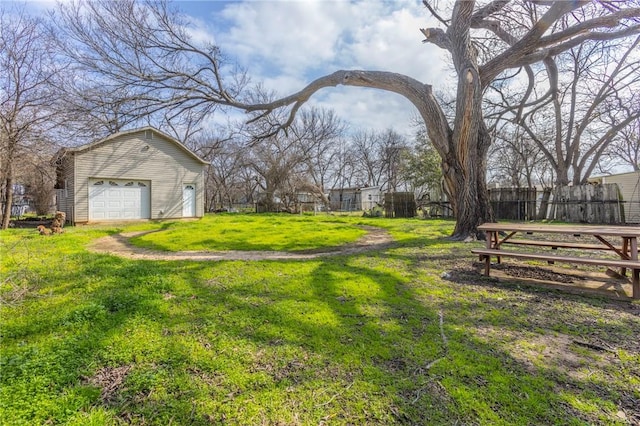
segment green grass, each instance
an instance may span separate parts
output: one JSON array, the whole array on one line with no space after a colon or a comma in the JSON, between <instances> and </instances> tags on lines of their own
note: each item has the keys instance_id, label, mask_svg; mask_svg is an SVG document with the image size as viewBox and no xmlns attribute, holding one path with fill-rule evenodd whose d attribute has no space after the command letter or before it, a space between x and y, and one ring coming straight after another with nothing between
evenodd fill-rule
<instances>
[{"instance_id":1,"label":"green grass","mask_svg":"<svg viewBox=\"0 0 640 426\"><path fill-rule=\"evenodd\" d=\"M368 424L631 424L640 417L640 320L637 304L543 290L504 280L499 283L468 272L465 283L442 279L442 272L469 268L474 259L469 250L477 245L446 241L454 223L448 221L246 215L222 215L196 222L146 223L115 228L91 227L68 228L65 234L46 238L30 230L11 230L0 234L1 277L0 286L0 425L60 424L83 425L141 424L151 425L185 424ZM322 242L293 242L303 228L311 235L335 230L340 244L358 237L360 223L388 228L397 243L396 247L361 254L304 261L267 261L251 262L135 261L86 251L86 244L108 233L158 229L156 247L179 250L181 246L169 242L168 234L179 235L191 251L204 242L203 233L225 234L229 245L248 248L300 250L319 247ZM271 220L287 231L278 237L259 238ZM226 227L244 230L237 241L223 232ZM609 350L587 348L578 342L590 342ZM207 243L204 249L219 249Z\"/></svg>"},{"instance_id":2,"label":"green grass","mask_svg":"<svg viewBox=\"0 0 640 426\"><path fill-rule=\"evenodd\" d=\"M364 230L357 228L341 219L328 216L254 215L223 215L209 215L203 219L195 222L181 223L169 223L161 231L134 238L131 243L141 247L167 251L181 251L185 250L206 251L237 250L249 251L253 250L300 251L332 247L352 242L365 234Z\"/></svg>"}]
</instances>

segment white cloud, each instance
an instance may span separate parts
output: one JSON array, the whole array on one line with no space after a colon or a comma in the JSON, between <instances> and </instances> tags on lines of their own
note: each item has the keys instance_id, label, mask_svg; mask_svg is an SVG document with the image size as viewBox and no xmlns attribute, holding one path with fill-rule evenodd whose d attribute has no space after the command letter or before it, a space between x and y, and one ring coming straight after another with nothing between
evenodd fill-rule
<instances>
[{"instance_id":1,"label":"white cloud","mask_svg":"<svg viewBox=\"0 0 640 426\"><path fill-rule=\"evenodd\" d=\"M417 116L417 111L411 103L400 95L382 92L374 89L351 87L339 87L325 92L323 96L311 100L313 105L334 109L339 117L350 123L353 130L360 129L381 131L392 128L410 139L414 133L412 127L412 117Z\"/></svg>"},{"instance_id":2,"label":"white cloud","mask_svg":"<svg viewBox=\"0 0 640 426\"><path fill-rule=\"evenodd\" d=\"M293 75L284 74L271 77L265 77L263 80L265 88L276 91L278 96L284 96L298 91L307 85L310 82L301 75Z\"/></svg>"},{"instance_id":3,"label":"white cloud","mask_svg":"<svg viewBox=\"0 0 640 426\"><path fill-rule=\"evenodd\" d=\"M270 2L251 2L233 3L226 7L221 14L231 25L228 31L219 38L220 43L231 48L241 61L248 66L257 62L269 65L274 72L290 74L303 73L308 69L332 62L335 58L336 51L334 47L344 31L340 23L326 13L330 5L344 12L348 10L350 4L341 2Z\"/></svg>"},{"instance_id":4,"label":"white cloud","mask_svg":"<svg viewBox=\"0 0 640 426\"><path fill-rule=\"evenodd\" d=\"M262 81L267 89L275 90L279 95L286 95L299 90L314 79L340 69L360 69L392 71L408 75L426 83L435 84L445 79L443 52L432 46L422 44L419 29L433 25L426 10L418 0L376 1L279 1L271 0L225 3L212 19L216 26L216 40L227 54L235 57L248 71L254 81ZM410 132L410 122L415 110L410 103L398 95L359 88L329 88L316 94L309 103L335 109L340 116L357 127L381 129L393 127L404 133Z\"/></svg>"},{"instance_id":5,"label":"white cloud","mask_svg":"<svg viewBox=\"0 0 640 426\"><path fill-rule=\"evenodd\" d=\"M443 51L431 45L422 44L419 29L435 25L420 0L310 0L218 1L214 0L192 1L176 1L178 8L189 15L193 26L189 28L189 34L198 43L215 42L230 59L236 59L246 70L254 83L261 82L267 90L271 90L282 96L298 91L314 79L341 69L381 70L402 73L439 88L446 79L448 61ZM405 134L411 133L411 118L415 113L414 107L406 100L398 95L377 90L349 87L325 88L312 97L308 104L332 108L355 128L369 128L381 130L391 127ZM29 0L27 6L40 9L51 8L56 0Z\"/></svg>"},{"instance_id":6,"label":"white cloud","mask_svg":"<svg viewBox=\"0 0 640 426\"><path fill-rule=\"evenodd\" d=\"M365 68L402 73L427 83L432 83L442 77L441 61L444 57L444 53L435 46L422 43L419 28L428 26L427 15L422 9L410 8L404 8L393 11L389 16L383 16L367 25L357 29L354 33L354 40L347 48L354 62Z\"/></svg>"},{"instance_id":7,"label":"white cloud","mask_svg":"<svg viewBox=\"0 0 640 426\"><path fill-rule=\"evenodd\" d=\"M189 22L191 25L186 28L188 34L194 42L201 44L206 44L210 43L215 44L216 38L214 34L210 30L208 24L204 21L198 18L190 17Z\"/></svg>"}]
</instances>

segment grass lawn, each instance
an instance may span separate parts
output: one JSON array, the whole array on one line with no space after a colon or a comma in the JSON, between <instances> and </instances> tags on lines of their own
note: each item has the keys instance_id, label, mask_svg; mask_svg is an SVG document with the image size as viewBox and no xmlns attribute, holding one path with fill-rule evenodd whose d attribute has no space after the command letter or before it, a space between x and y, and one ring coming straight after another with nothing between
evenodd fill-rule
<instances>
[{"instance_id":1,"label":"grass lawn","mask_svg":"<svg viewBox=\"0 0 640 426\"><path fill-rule=\"evenodd\" d=\"M482 244L446 241L454 225L449 221L310 216L217 215L194 222L161 222L112 227L69 227L63 235L42 238L33 230L11 230L0 233L0 424L144 425L273 424L300 425L477 424L503 425L558 424L637 424L640 420L640 304L558 292L480 276L473 272L471 249ZM301 261L221 261L217 262L132 260L87 251L86 246L93 240L119 231L158 230L134 241L139 245L167 250L307 250L352 242L364 232L356 225L371 225L387 228L397 244L379 251Z\"/></svg>"},{"instance_id":2,"label":"grass lawn","mask_svg":"<svg viewBox=\"0 0 640 426\"><path fill-rule=\"evenodd\" d=\"M157 250L172 251L194 250L199 251L244 250L301 251L335 246L354 241L365 234L364 230L354 227L352 223L347 223L343 220L329 216L301 216L269 214L261 215L224 215L208 216L196 222L178 223L174 222L166 224L161 232L147 234L133 239L132 243L138 246Z\"/></svg>"}]
</instances>

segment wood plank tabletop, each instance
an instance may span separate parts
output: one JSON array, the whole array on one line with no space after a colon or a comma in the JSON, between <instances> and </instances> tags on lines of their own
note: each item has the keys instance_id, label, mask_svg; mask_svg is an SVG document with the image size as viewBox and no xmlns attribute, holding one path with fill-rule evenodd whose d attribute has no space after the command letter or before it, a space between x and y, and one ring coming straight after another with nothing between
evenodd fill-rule
<instances>
[{"instance_id":1,"label":"wood plank tabletop","mask_svg":"<svg viewBox=\"0 0 640 426\"><path fill-rule=\"evenodd\" d=\"M616 236L628 238L640 238L640 226L622 226L600 225L565 225L506 223L484 223L478 227L478 230L492 232L514 232L551 233L574 234L609 236Z\"/></svg>"}]
</instances>

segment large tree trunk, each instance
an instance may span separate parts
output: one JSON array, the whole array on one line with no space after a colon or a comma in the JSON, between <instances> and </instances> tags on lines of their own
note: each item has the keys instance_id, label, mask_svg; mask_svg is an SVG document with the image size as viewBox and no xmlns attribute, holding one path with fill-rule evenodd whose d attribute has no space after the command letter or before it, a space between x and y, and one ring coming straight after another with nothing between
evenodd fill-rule
<instances>
[{"instance_id":1,"label":"large tree trunk","mask_svg":"<svg viewBox=\"0 0 640 426\"><path fill-rule=\"evenodd\" d=\"M477 51L471 43L469 27L474 10L474 2L456 2L453 11L451 25L447 32L449 47L458 78L456 101L456 113L453 125L452 139L449 144L448 155L443 156L444 161L449 163L444 175L447 183L451 189L452 205L456 219L456 225L452 238L461 240L483 238L485 237L476 230L479 224L491 220L492 216L486 185L486 156L490 145L491 139L484 122L482 110L482 99L483 89L478 68Z\"/></svg>"},{"instance_id":2,"label":"large tree trunk","mask_svg":"<svg viewBox=\"0 0 640 426\"><path fill-rule=\"evenodd\" d=\"M5 230L8 229L10 220L12 203L13 203L13 174L11 165L9 164L6 171L5 188L5 203L3 209L3 213L2 220L1 229Z\"/></svg>"},{"instance_id":3,"label":"large tree trunk","mask_svg":"<svg viewBox=\"0 0 640 426\"><path fill-rule=\"evenodd\" d=\"M490 145L490 137L482 121L477 126L479 130L476 135L471 141L474 146L467 152L453 152L443 160L444 179L456 221L452 239L460 240L473 239L485 239L484 234L477 231L477 226L485 222L493 221L493 215L486 185L486 154ZM452 139L451 144L455 145L456 141Z\"/></svg>"},{"instance_id":4,"label":"large tree trunk","mask_svg":"<svg viewBox=\"0 0 640 426\"><path fill-rule=\"evenodd\" d=\"M484 182L484 173L478 173L469 176L465 179L461 178L462 173L455 173L455 176L444 176L448 186L452 188L452 195L451 202L456 220L456 224L452 235L452 239L460 240L473 239L484 239L484 235L477 231L477 227L481 224L491 220L492 215L486 194L486 185Z\"/></svg>"}]
</instances>

